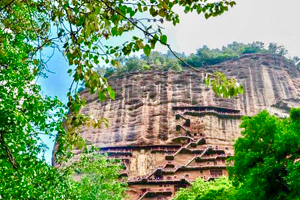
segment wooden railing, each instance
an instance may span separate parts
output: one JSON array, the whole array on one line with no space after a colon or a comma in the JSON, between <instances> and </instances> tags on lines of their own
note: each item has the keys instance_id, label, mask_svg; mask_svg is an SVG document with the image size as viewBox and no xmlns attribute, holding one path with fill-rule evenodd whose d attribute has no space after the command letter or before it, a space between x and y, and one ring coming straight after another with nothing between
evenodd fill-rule
<instances>
[{"instance_id":1,"label":"wooden railing","mask_svg":"<svg viewBox=\"0 0 300 200\"><path fill-rule=\"evenodd\" d=\"M197 111L188 111L188 110L183 113L186 115L199 116L203 116L208 114L226 118L240 118L244 116L244 115L237 113L230 113L222 112L218 112L214 110Z\"/></svg>"}]
</instances>

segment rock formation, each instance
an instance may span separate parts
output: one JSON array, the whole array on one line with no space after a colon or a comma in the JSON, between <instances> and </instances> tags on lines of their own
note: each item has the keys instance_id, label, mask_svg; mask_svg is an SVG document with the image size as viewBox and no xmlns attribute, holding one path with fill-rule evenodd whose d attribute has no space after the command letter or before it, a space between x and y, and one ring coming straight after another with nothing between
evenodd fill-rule
<instances>
[{"instance_id":1,"label":"rock formation","mask_svg":"<svg viewBox=\"0 0 300 200\"><path fill-rule=\"evenodd\" d=\"M184 70L180 72L168 71L148 71L131 73L122 77L113 76L108 80L116 92L116 101L99 102L96 95L92 95L85 91L81 95L87 99L87 105L81 112L98 117L104 117L109 119L109 128L94 129L87 127L82 127L82 135L89 143L102 148L101 153L107 152L109 156L119 158L124 161L126 168L122 175L127 177L130 190L131 199L163 199L172 196L178 188L187 186L195 179L200 176L208 180L216 178L226 174L225 159L233 154L232 146L233 142L240 134L240 118L245 115L253 115L264 109L280 117L285 117L291 107L300 106L300 72L284 58L276 55L251 54L242 56L238 59L228 61L212 66L206 66L209 73L217 70L237 79L244 86L245 94L229 100L216 97L210 88L207 88L203 82L204 75L190 70Z\"/></svg>"}]
</instances>

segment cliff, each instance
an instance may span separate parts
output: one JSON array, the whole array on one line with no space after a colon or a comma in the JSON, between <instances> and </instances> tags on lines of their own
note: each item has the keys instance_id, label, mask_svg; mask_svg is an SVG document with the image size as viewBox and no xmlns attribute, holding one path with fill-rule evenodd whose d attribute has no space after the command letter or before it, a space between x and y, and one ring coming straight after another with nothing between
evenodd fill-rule
<instances>
[{"instance_id":1,"label":"cliff","mask_svg":"<svg viewBox=\"0 0 300 200\"><path fill-rule=\"evenodd\" d=\"M93 129L89 127L82 127L82 136L87 140L89 145L94 145L101 148L100 153L107 153L109 157L121 159L125 167L120 176L125 177L130 188L128 192L130 199L170 199L179 188L188 186L193 181L200 177L206 180L215 179L227 174L225 160L233 154L232 141L239 136L241 119L245 115L251 116L264 109L280 117L285 117L291 107L300 106L300 72L283 57L273 55L251 54L215 65L206 67L209 73L218 70L237 79L244 86L245 92L242 96L230 99L217 98L210 88L206 87L203 82L204 75L187 69L181 72L167 71L146 71L142 73L133 73L122 76L113 76L109 78L109 82L116 91L116 101L98 102L97 95L92 95L85 91L80 94L87 99L87 105L81 112L98 117L106 117L109 121L109 128ZM75 151L79 156L80 150Z\"/></svg>"},{"instance_id":2,"label":"cliff","mask_svg":"<svg viewBox=\"0 0 300 200\"><path fill-rule=\"evenodd\" d=\"M288 112L289 108L299 105L300 99L300 73L294 66L290 64L282 57L274 55L252 54L242 56L236 60L227 61L217 65L207 67L210 72L217 70L237 79L244 86L245 94L239 97L228 100L226 99L217 98L212 91L203 84L203 75L190 70L185 70L181 72L165 71L146 71L142 73L132 73L122 77L113 76L109 78L109 82L115 90L117 95L115 101L98 102L96 95L91 95L85 91L82 95L87 99L87 105L81 112L98 117L105 117L109 119L109 128L95 129L84 127L81 134L91 143L99 147L112 146L157 144L165 144L171 142L171 139L178 134L176 130L176 122L174 119L174 106L211 106L227 108L239 110L241 115L253 115L264 109L282 117ZM230 142L239 135L239 127L240 120L236 118L221 118L214 115L207 115L201 118L193 117L197 121L190 131L203 134L209 138L208 142L215 143L226 143Z\"/></svg>"}]
</instances>

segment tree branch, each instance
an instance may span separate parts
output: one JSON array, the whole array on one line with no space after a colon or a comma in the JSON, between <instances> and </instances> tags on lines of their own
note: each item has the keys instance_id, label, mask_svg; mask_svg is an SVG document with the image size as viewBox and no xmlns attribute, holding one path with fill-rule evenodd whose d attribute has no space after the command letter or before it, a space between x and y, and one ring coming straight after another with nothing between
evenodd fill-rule
<instances>
[{"instance_id":1,"label":"tree branch","mask_svg":"<svg viewBox=\"0 0 300 200\"><path fill-rule=\"evenodd\" d=\"M15 0L12 0L11 2L6 5L2 8L0 9L0 13L1 12L12 4Z\"/></svg>"},{"instance_id":2,"label":"tree branch","mask_svg":"<svg viewBox=\"0 0 300 200\"><path fill-rule=\"evenodd\" d=\"M14 169L17 169L17 164L9 148L5 142L4 138L3 133L4 132L0 131L0 142L2 146L5 150L7 154L9 161L12 165Z\"/></svg>"},{"instance_id":3,"label":"tree branch","mask_svg":"<svg viewBox=\"0 0 300 200\"><path fill-rule=\"evenodd\" d=\"M104 4L105 4L107 8L112 10L121 16L132 24L137 28L142 31L145 35L149 36L153 39L158 41L162 44L167 46L167 47L174 56L180 61L190 68L197 72L206 72L203 70L199 70L189 64L182 59L174 52L170 46L170 44L162 42L161 40L156 38L151 34L139 26L133 21L117 10L112 7L107 3L103 0L99 0Z\"/></svg>"}]
</instances>

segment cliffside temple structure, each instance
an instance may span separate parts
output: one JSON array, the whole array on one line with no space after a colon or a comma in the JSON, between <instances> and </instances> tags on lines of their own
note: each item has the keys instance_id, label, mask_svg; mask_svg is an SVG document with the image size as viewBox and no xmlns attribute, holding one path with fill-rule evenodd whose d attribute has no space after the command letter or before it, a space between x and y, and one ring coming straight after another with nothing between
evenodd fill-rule
<instances>
[{"instance_id":1,"label":"cliffside temple structure","mask_svg":"<svg viewBox=\"0 0 300 200\"><path fill-rule=\"evenodd\" d=\"M85 91L80 95L87 99L87 105L81 112L98 117L105 117L109 119L109 128L94 129L90 127L82 127L82 136L87 140L89 145L100 147L99 153L107 154L109 158L118 158L124 163L125 169L120 173L120 177L125 178L129 186L128 194L132 200L144 199L169 199L174 196L175 192L181 188L187 187L200 176L207 181L228 175L226 168L226 159L233 155L233 141L239 136L241 131L239 125L243 116L251 116L265 109L281 118L287 116L290 108L300 106L300 72L283 57L272 55L252 54L243 56L238 59L224 62L217 65L209 66L208 70L213 72L217 70L237 79L244 87L246 93L237 98L227 99L217 98L209 87L208 89L203 82L204 75L190 70L184 70L180 72L168 71L146 71L142 73L135 72L121 77L113 76L108 80L117 93L115 101L98 102L97 95L92 95ZM74 154L80 155L80 150L75 150Z\"/></svg>"},{"instance_id":2,"label":"cliffside temple structure","mask_svg":"<svg viewBox=\"0 0 300 200\"><path fill-rule=\"evenodd\" d=\"M215 107L198 107L173 107L173 110L184 112L181 114L175 114L175 120L177 121L176 130L180 133L175 137L171 138L172 142L164 145L130 146L110 147L102 148L99 153L107 153L109 157L117 158L123 160L126 167L121 176L127 178L130 189L129 193L132 199L166 199L171 196L180 188L189 186L191 182L201 177L208 181L222 176L227 174L225 161L233 152L231 146L213 146L206 143L206 138L203 133L191 133L193 125L186 115L190 112L194 114L204 115L209 114L225 115L237 117L239 111L235 110ZM152 171L150 173L141 171L146 168L147 164L151 164ZM147 154L151 154L154 158L152 163L147 163ZM227 111L223 113L218 111Z\"/></svg>"}]
</instances>

